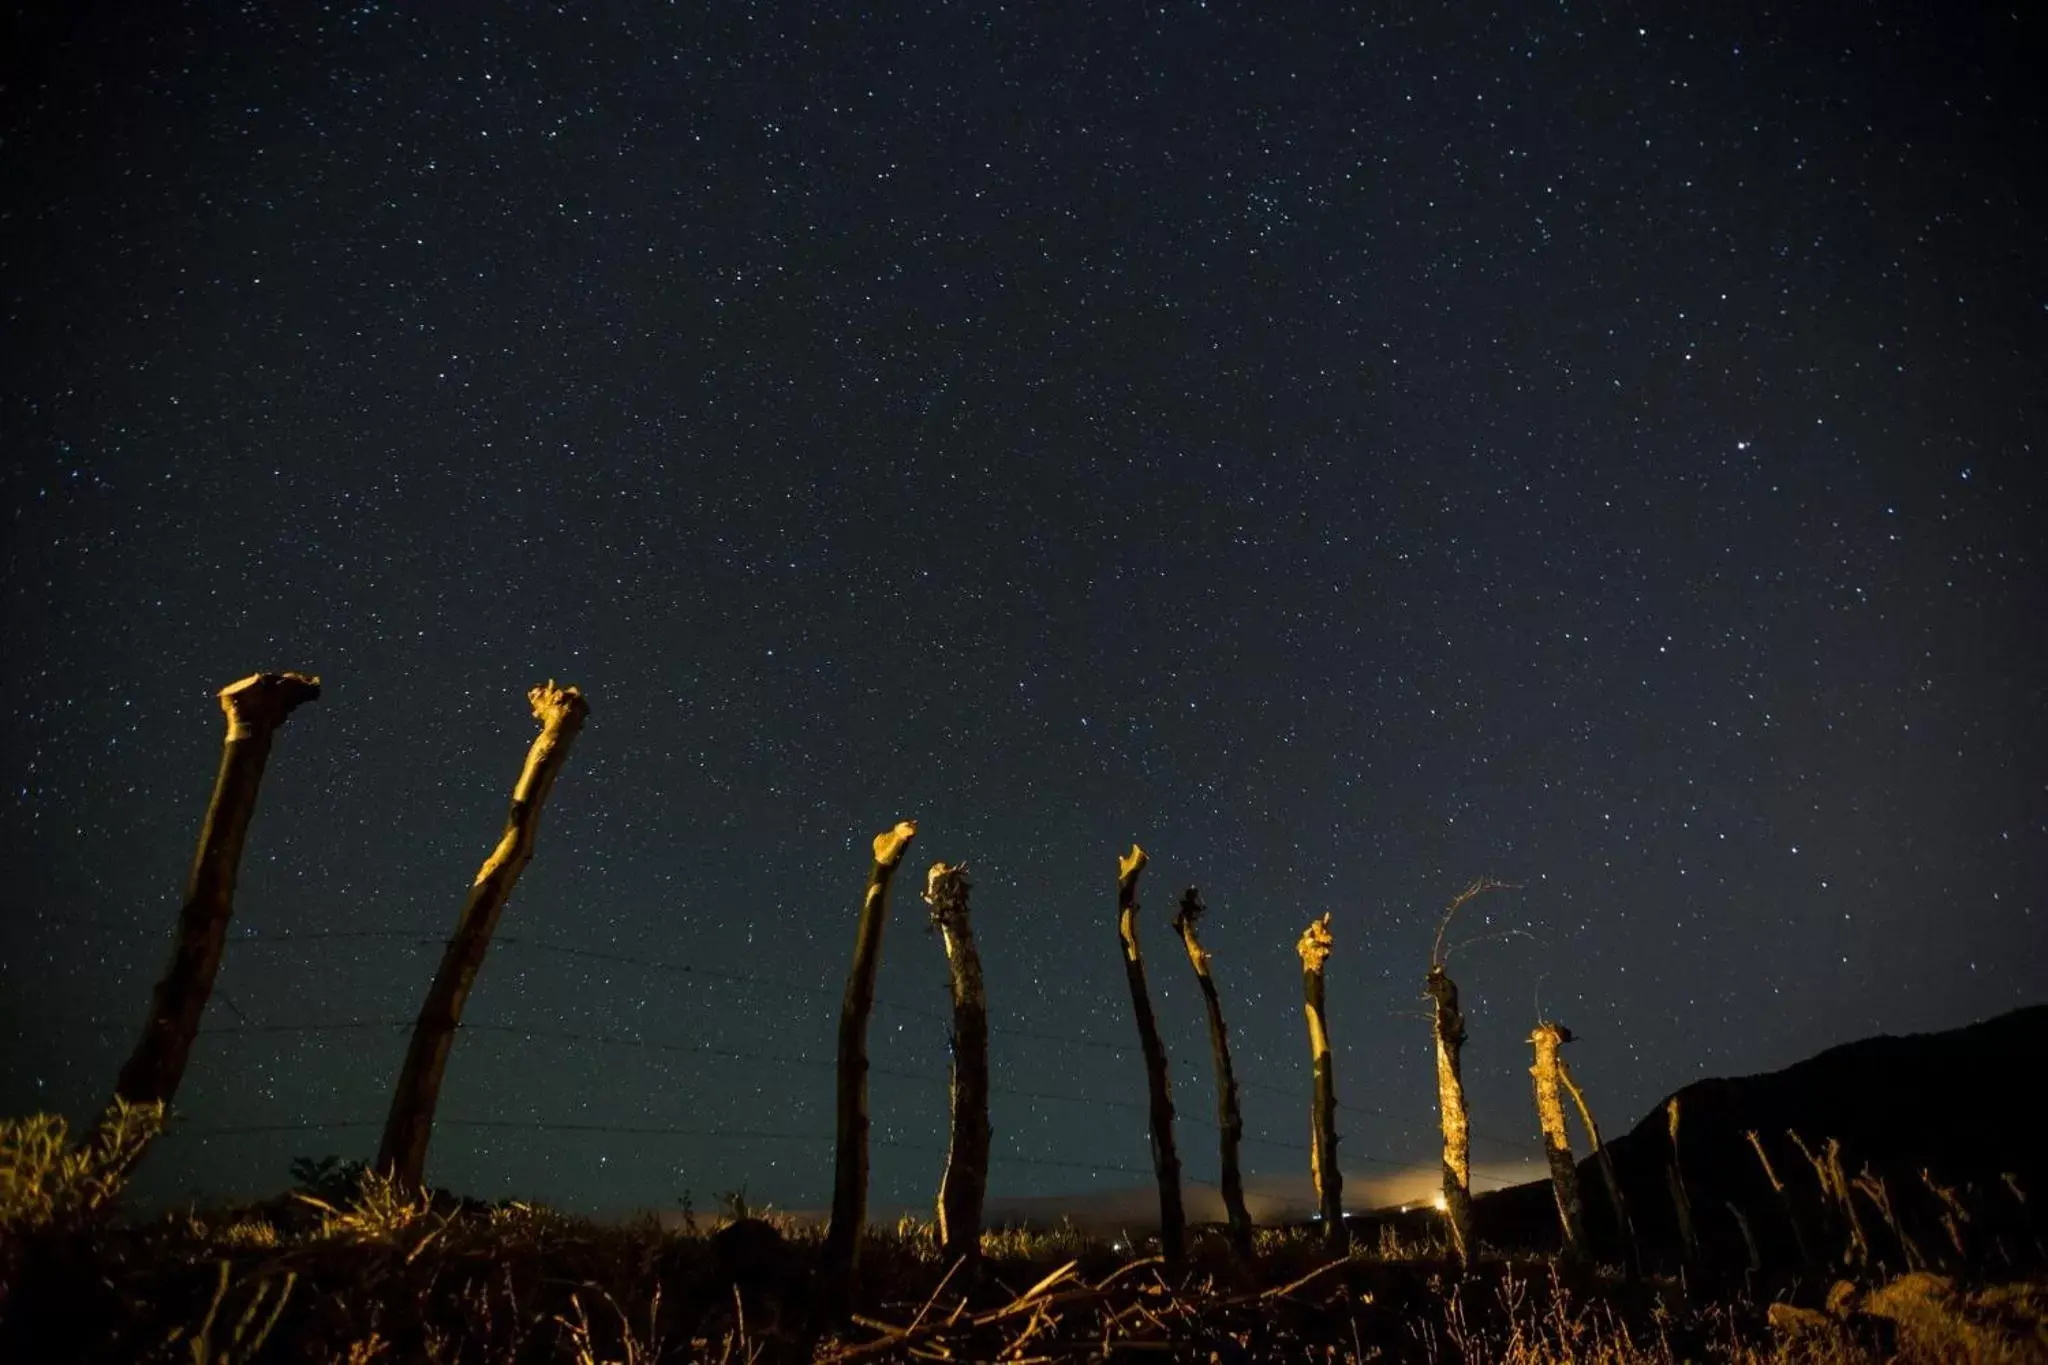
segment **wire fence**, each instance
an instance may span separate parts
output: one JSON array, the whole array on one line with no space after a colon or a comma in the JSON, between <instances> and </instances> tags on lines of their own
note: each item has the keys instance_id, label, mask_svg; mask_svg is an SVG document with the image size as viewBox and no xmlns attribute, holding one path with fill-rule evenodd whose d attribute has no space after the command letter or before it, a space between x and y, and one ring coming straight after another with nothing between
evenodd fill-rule
<instances>
[{"instance_id":1,"label":"wire fence","mask_svg":"<svg viewBox=\"0 0 2048 1365\"><path fill-rule=\"evenodd\" d=\"M741 1061L757 1065L832 1071L837 1060L702 1041L658 1038L623 1033L464 1020L457 1026L460 1034L559 1044L578 1049L623 1049ZM436 1129L594 1135L623 1138L806 1144L830 1149L835 1133L729 1126L455 1116L436 1117ZM515 935L493 936L492 946L567 959L837 1001L841 992L809 981ZM412 1018L357 1018L285 1021L249 1019L226 992L215 991L235 1022L204 1024L200 1034L222 1039L410 1030ZM381 1119L337 1117L274 1122L203 1124L174 1119L166 1137L212 1140L287 1134L323 1134L380 1129ZM234 934L229 943L236 948L376 940L440 949L449 939L413 930L347 929ZM1013 1148L992 1153L992 1165L1151 1178L1155 1173L1149 1165L1037 1155ZM991 1098L1145 1113L1150 1106L1143 1100L990 1083ZM1061 1048L1081 1048L1137 1057L1139 1046L1005 1022L999 1036ZM1436 1139L1435 1125L1402 1117L1383 1107L1338 1102L1338 1110L1405 1132L1426 1150ZM874 1008L950 1030L949 1012L878 997ZM1471 1138L1518 1162L1533 1162L1533 1141L1474 1131ZM951 1083L944 1074L870 1064L869 1075L944 1089ZM1306 1169L1309 1143L1247 1133L1240 1139L1245 1147L1289 1153ZM872 1132L869 1141L880 1148L944 1156L945 1146ZM1343 1163L1408 1173L1419 1163L1346 1152ZM1475 1170L1472 1179L1476 1188L1498 1188L1520 1181ZM1198 1112L1180 1112L1177 1120L1216 1132L1218 1122ZM1275 1086L1240 1083L1240 1092L1299 1098ZM66 920L63 925L135 931L140 925Z\"/></svg>"}]
</instances>

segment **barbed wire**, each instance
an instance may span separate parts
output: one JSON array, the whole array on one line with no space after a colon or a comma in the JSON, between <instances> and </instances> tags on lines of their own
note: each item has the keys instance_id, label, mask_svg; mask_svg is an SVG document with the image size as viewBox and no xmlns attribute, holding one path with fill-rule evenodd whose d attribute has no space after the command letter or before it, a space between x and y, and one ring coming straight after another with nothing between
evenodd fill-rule
<instances>
[{"instance_id":1,"label":"barbed wire","mask_svg":"<svg viewBox=\"0 0 2048 1365\"><path fill-rule=\"evenodd\" d=\"M617 1034L464 1020L461 1031L583 1046L620 1047L825 1070L835 1068L837 1061L700 1043L640 1038ZM491 945L831 999L840 994L829 987L775 976L514 935L496 935ZM827 1136L746 1129L677 1128L539 1121L441 1119L436 1122L452 1128L490 1128L745 1140L831 1141ZM225 992L218 992L239 1022L200 1028L207 1036L274 1035L411 1028L414 1019L370 1019L286 1022L248 1020ZM342 929L335 930L243 932L229 939L236 944L306 944L339 940L381 940L427 947L447 946L449 936L402 929ZM1134 1055L1141 1051L1136 1045L1007 1024L994 1036ZM1041 1103L1063 1103L1141 1111L1150 1107L1144 1102L991 1085L990 1094ZM369 1119L286 1125L229 1125L181 1131L221 1136L275 1132L378 1127ZM1147 1167L1007 1155L1005 1159L1025 1164L1090 1171L1151 1175ZM951 1027L951 1015L939 1010L878 997L875 1007ZM1389 1122L1412 1135L1424 1127L1379 1107L1337 1102L1340 1110ZM948 1085L946 1078L884 1066L871 1066L869 1074L922 1084ZM1243 1143L1302 1154L1311 1150L1308 1143L1245 1134ZM1527 1153L1530 1142L1472 1131L1473 1139ZM138 924L65 918L62 924L125 931L146 927ZM1344 1159L1399 1170L1413 1169L1413 1163L1354 1154ZM1195 1112L1178 1117L1216 1132L1218 1123ZM1240 1084L1245 1093L1284 1094L1276 1086ZM876 1144L918 1150L915 1144L877 1137Z\"/></svg>"}]
</instances>

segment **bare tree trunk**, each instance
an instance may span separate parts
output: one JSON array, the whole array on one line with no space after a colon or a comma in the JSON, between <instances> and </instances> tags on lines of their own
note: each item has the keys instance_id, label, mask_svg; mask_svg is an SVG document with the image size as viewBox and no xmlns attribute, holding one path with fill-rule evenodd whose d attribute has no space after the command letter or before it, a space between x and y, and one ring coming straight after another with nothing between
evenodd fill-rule
<instances>
[{"instance_id":1,"label":"bare tree trunk","mask_svg":"<svg viewBox=\"0 0 2048 1365\"><path fill-rule=\"evenodd\" d=\"M1469 1148L1469 1120L1461 1073L1461 1051L1467 1036L1459 1006L1457 988L1440 965L1433 965L1426 978L1425 991L1434 1002L1434 1031L1443 1143L1442 1169L1445 1209L1455 1252L1461 1263L1469 1264L1475 1249L1472 1241Z\"/></svg>"},{"instance_id":2,"label":"bare tree trunk","mask_svg":"<svg viewBox=\"0 0 2048 1365\"><path fill-rule=\"evenodd\" d=\"M987 1007L981 966L969 919L969 884L965 865L949 866L940 861L930 868L925 896L932 922L941 934L948 961L953 1009L950 1142L938 1203L939 1234L946 1257L973 1263L979 1259L990 1145Z\"/></svg>"},{"instance_id":3,"label":"bare tree trunk","mask_svg":"<svg viewBox=\"0 0 2048 1365\"><path fill-rule=\"evenodd\" d=\"M1297 951L1303 965L1304 1003L1312 1056L1313 1084L1311 1165L1326 1245L1340 1252L1348 1247L1348 1230L1342 1209L1342 1176L1337 1157L1333 1058L1327 1030L1325 1000L1325 965L1334 943L1329 927L1330 915L1310 924L1298 942Z\"/></svg>"},{"instance_id":4,"label":"bare tree trunk","mask_svg":"<svg viewBox=\"0 0 2048 1365\"><path fill-rule=\"evenodd\" d=\"M1185 1219L1180 1186L1180 1166L1173 1138L1174 1109L1171 1098L1167 1059L1149 1000L1137 929L1137 883L1148 857L1135 843L1129 855L1119 859L1118 897L1120 942L1147 1074L1151 1149L1160 1192L1162 1253L1170 1265L1179 1266L1185 1255Z\"/></svg>"},{"instance_id":5,"label":"bare tree trunk","mask_svg":"<svg viewBox=\"0 0 2048 1365\"><path fill-rule=\"evenodd\" d=\"M222 757L190 873L173 954L153 992L151 1011L135 1048L119 1073L114 1094L128 1104L170 1104L180 1084L221 962L239 868L264 769L277 730L300 704L319 698L320 680L300 673L259 673L233 683L218 693L227 724Z\"/></svg>"},{"instance_id":6,"label":"bare tree trunk","mask_svg":"<svg viewBox=\"0 0 2048 1365\"><path fill-rule=\"evenodd\" d=\"M855 951L844 996L838 1035L835 1183L831 1215L824 1250L824 1272L836 1287L843 1289L853 1272L866 1219L869 1172L869 1141L867 1029L873 1005L887 895L891 880L917 830L913 822L903 821L873 839L873 861L858 925Z\"/></svg>"},{"instance_id":7,"label":"bare tree trunk","mask_svg":"<svg viewBox=\"0 0 2048 1365\"><path fill-rule=\"evenodd\" d=\"M1595 1119L1581 1089L1575 1081L1565 1060L1560 1056L1558 1060L1559 1079L1573 1100L1587 1132L1615 1218L1627 1272L1632 1277L1640 1273L1640 1260L1633 1229L1611 1154L1603 1141Z\"/></svg>"},{"instance_id":8,"label":"bare tree trunk","mask_svg":"<svg viewBox=\"0 0 2048 1365\"><path fill-rule=\"evenodd\" d=\"M1552 1022L1540 1023L1530 1038L1534 1048L1533 1076L1536 1106L1561 1224L1564 1256L1572 1262L1586 1259L1582 1206L1560 1093L1560 1046L1572 1039L1569 1030Z\"/></svg>"},{"instance_id":9,"label":"bare tree trunk","mask_svg":"<svg viewBox=\"0 0 2048 1365\"><path fill-rule=\"evenodd\" d=\"M559 687L552 681L529 690L528 701L542 728L530 746L512 797L501 839L475 876L418 1017L381 1139L375 1166L405 1189L420 1190L439 1096L455 1032L503 910L534 850L543 806L587 717L588 707L577 687Z\"/></svg>"},{"instance_id":10,"label":"bare tree trunk","mask_svg":"<svg viewBox=\"0 0 2048 1365\"><path fill-rule=\"evenodd\" d=\"M1205 999L1209 1038L1216 1075L1218 1124L1220 1139L1220 1181L1231 1248L1242 1261L1253 1256L1253 1227L1244 1196L1240 1162L1240 1148L1244 1127L1225 1023L1210 968L1210 956L1199 942L1197 923L1206 909L1197 888L1189 887L1183 896L1173 926L1181 938Z\"/></svg>"}]
</instances>

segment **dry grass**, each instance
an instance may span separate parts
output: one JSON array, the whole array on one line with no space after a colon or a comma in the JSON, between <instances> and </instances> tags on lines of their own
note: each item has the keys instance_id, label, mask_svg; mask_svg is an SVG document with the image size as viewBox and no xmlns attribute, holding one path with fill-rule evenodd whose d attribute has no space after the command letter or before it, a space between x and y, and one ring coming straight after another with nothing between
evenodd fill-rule
<instances>
[{"instance_id":1,"label":"dry grass","mask_svg":"<svg viewBox=\"0 0 2048 1365\"><path fill-rule=\"evenodd\" d=\"M1793 1281L1759 1300L1690 1293L1680 1280L1629 1282L1612 1273L1499 1257L1461 1271L1439 1241L1381 1238L1333 1261L1315 1227L1261 1230L1252 1263L1237 1262L1219 1231L1196 1229L1186 1265L1172 1270L1148 1248L1093 1238L1070 1226L989 1231L978 1268L946 1262L931 1224L911 1217L869 1236L851 1301L828 1313L815 1287L818 1230L730 1201L726 1217L684 1227L594 1224L521 1203L493 1207L411 1194L364 1172L261 1207L122 1224L106 1216L126 1165L121 1142L73 1147L59 1122L32 1120L0 1128L0 1360L207 1362L574 1362L578 1365L643 1365L672 1360L856 1362L881 1359L1051 1361L1126 1359L1405 1361L1511 1365L1629 1365L1981 1361L1993 1365L2048 1360L2048 1284L2006 1272L2002 1284L1920 1273L1863 1282Z\"/></svg>"}]
</instances>

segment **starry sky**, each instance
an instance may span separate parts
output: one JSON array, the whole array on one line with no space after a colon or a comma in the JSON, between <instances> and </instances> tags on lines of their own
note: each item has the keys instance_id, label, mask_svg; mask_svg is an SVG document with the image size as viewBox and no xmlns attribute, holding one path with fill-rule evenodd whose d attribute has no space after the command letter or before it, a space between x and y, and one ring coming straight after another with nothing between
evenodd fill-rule
<instances>
[{"instance_id":1,"label":"starry sky","mask_svg":"<svg viewBox=\"0 0 2048 1365\"><path fill-rule=\"evenodd\" d=\"M222 738L214 691L259 668L318 672L326 693L281 732L257 812L225 963L169 1136L141 1176L157 1198L275 1192L293 1156L373 1152L406 1032L534 731L524 690L550 677L582 686L592 705L454 1049L429 1179L593 1211L749 1196L800 1209L829 1197L833 1035L872 835L907 816L922 826L894 896L873 1031L876 1204L926 1203L945 1143L945 961L916 895L932 860L968 861L992 1013L996 1196L1103 1193L1148 1184L1142 1075L1114 931L1116 854L1145 845L1144 936L1194 1183L1217 1174L1201 997L1168 922L1181 889L1197 884L1245 1090L1254 1186L1305 1184L1310 1077L1295 938L1331 912L1329 995L1346 1169L1358 1189L1433 1161L1434 1077L1420 986L1440 906L1481 873L1519 884L1474 902L1455 930L1481 1186L1536 1167L1526 1036L1540 1009L1580 1035L1569 1057L1611 1129L1692 1078L1770 1069L1856 1036L1954 1026L2041 998L2048 959L2047 222L2042 19L1973 5L1385 4L1373 5L184 5L24 7L0 44L0 267L6 343L1 405L0 1110L90 1113L132 1044L162 963Z\"/></svg>"}]
</instances>

